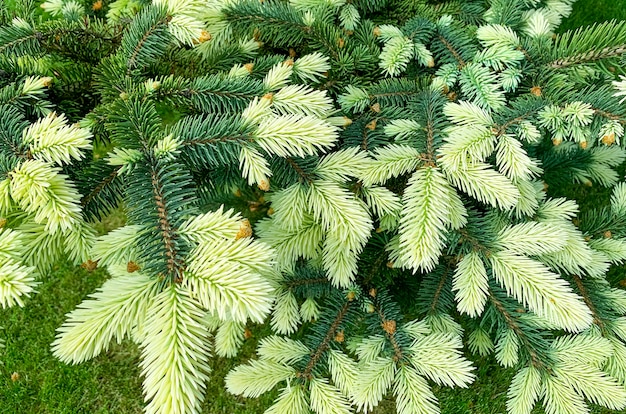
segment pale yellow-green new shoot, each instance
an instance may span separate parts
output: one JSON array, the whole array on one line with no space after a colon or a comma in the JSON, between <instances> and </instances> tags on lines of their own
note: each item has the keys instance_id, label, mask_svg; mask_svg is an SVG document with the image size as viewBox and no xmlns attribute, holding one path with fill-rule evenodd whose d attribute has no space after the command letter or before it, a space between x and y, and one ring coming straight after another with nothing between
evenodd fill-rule
<instances>
[{"instance_id":1,"label":"pale yellow-green new shoot","mask_svg":"<svg viewBox=\"0 0 626 414\"><path fill-rule=\"evenodd\" d=\"M142 351L140 364L144 378L143 386L145 401L149 403L145 408L146 414L196 414L200 412L200 404L203 399L210 368L208 362L210 356L209 343L209 333L203 322L205 314L201 309L199 303L191 298L183 289L173 286L168 286L154 298L145 313L145 334L141 343Z\"/></svg>"},{"instance_id":2,"label":"pale yellow-green new shoot","mask_svg":"<svg viewBox=\"0 0 626 414\"><path fill-rule=\"evenodd\" d=\"M294 377L296 373L295 369L284 364L265 359L263 360L252 360L247 364L238 366L230 372L225 379L226 387L229 392L247 397L257 397L273 388L279 383Z\"/></svg>"},{"instance_id":3,"label":"pale yellow-green new shoot","mask_svg":"<svg viewBox=\"0 0 626 414\"><path fill-rule=\"evenodd\" d=\"M443 334L435 333L419 339L414 342L411 347L411 362L420 374L425 376L437 383L452 387L457 386L465 388L474 380L475 376L473 373L474 368L468 360L462 355L461 350L463 346L460 338L449 334Z\"/></svg>"},{"instance_id":4,"label":"pale yellow-green new shoot","mask_svg":"<svg viewBox=\"0 0 626 414\"><path fill-rule=\"evenodd\" d=\"M288 338L274 335L264 338L259 341L259 345L257 349L257 353L260 359L267 359L278 363L291 364L295 363L301 360L305 357L310 354L309 348L299 341Z\"/></svg>"},{"instance_id":5,"label":"pale yellow-green new shoot","mask_svg":"<svg viewBox=\"0 0 626 414\"><path fill-rule=\"evenodd\" d=\"M312 410L318 414L349 414L353 412L347 399L337 388L330 384L326 378L315 378L310 381L310 405Z\"/></svg>"},{"instance_id":6,"label":"pale yellow-green new shoot","mask_svg":"<svg viewBox=\"0 0 626 414\"><path fill-rule=\"evenodd\" d=\"M456 293L455 298L457 302L457 308L459 312L468 314L471 317L476 317L481 315L485 306L489 289L487 272L479 254L475 252L471 252L463 257L457 266L453 279L453 289Z\"/></svg>"},{"instance_id":7,"label":"pale yellow-green new shoot","mask_svg":"<svg viewBox=\"0 0 626 414\"><path fill-rule=\"evenodd\" d=\"M541 374L537 369L532 366L521 368L513 378L509 387L507 395L507 409L510 414L530 414L535 404L540 397L542 392L541 381Z\"/></svg>"},{"instance_id":8,"label":"pale yellow-green new shoot","mask_svg":"<svg viewBox=\"0 0 626 414\"><path fill-rule=\"evenodd\" d=\"M529 309L565 330L572 332L578 332L588 327L592 321L591 312L579 296L574 293L568 283L539 262L529 258L504 251L492 253L489 258L495 279L506 289L507 293L526 305Z\"/></svg>"},{"instance_id":9,"label":"pale yellow-green new shoot","mask_svg":"<svg viewBox=\"0 0 626 414\"><path fill-rule=\"evenodd\" d=\"M370 412L381 400L391 387L397 370L395 361L390 357L379 357L365 362L359 365L359 374L352 390L352 399L354 404L364 413Z\"/></svg>"},{"instance_id":10,"label":"pale yellow-green new shoot","mask_svg":"<svg viewBox=\"0 0 626 414\"><path fill-rule=\"evenodd\" d=\"M157 281L138 272L128 273L121 266L108 268L114 276L105 282L90 298L84 301L73 311L68 314L66 322L59 328L57 336L52 345L53 354L64 362L76 364L92 358L107 350L114 339L118 343L130 335L131 331L146 317L152 301L158 292Z\"/></svg>"},{"instance_id":11,"label":"pale yellow-green new shoot","mask_svg":"<svg viewBox=\"0 0 626 414\"><path fill-rule=\"evenodd\" d=\"M396 408L398 414L436 414L440 413L438 402L430 387L424 378L412 367L408 365L403 365L398 368L394 382L394 393L396 397Z\"/></svg>"},{"instance_id":12,"label":"pale yellow-green new shoot","mask_svg":"<svg viewBox=\"0 0 626 414\"><path fill-rule=\"evenodd\" d=\"M34 158L44 161L61 165L70 163L72 159L79 160L84 157L83 151L92 149L91 141L92 135L89 130L68 124L67 120L63 114L50 113L45 118L41 118L24 130L22 138L23 142L29 145L30 152Z\"/></svg>"}]
</instances>

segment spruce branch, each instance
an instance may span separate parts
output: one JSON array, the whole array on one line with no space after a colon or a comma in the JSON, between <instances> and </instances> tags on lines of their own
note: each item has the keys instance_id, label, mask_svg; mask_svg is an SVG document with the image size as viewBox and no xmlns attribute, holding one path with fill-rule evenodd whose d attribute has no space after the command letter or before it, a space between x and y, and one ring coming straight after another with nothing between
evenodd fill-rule
<instances>
[{"instance_id":1,"label":"spruce branch","mask_svg":"<svg viewBox=\"0 0 626 414\"><path fill-rule=\"evenodd\" d=\"M508 327L513 330L522 343L526 352L528 353L532 366L541 371L545 370L549 371L548 359L547 355L543 354L540 350L533 346L526 334L515 320L514 316L506 309L502 302L498 300L492 291L490 289L488 296L490 301L504 319Z\"/></svg>"},{"instance_id":2,"label":"spruce branch","mask_svg":"<svg viewBox=\"0 0 626 414\"><path fill-rule=\"evenodd\" d=\"M309 380L313 379L313 371L323 356L330 346L331 341L335 338L337 331L347 314L352 302L348 300L341 307L336 314L332 322L328 327L324 336L312 353L304 369L296 373L296 376L302 378Z\"/></svg>"}]
</instances>

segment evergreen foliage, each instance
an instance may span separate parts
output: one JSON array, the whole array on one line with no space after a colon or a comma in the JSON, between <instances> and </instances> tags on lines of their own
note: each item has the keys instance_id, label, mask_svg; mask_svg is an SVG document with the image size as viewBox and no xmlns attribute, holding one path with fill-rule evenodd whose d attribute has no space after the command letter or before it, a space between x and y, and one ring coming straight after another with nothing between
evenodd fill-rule
<instances>
[{"instance_id":1,"label":"evergreen foliage","mask_svg":"<svg viewBox=\"0 0 626 414\"><path fill-rule=\"evenodd\" d=\"M269 323L274 334L260 340L256 358L232 370L225 378L226 390L252 399L280 386L280 395L266 413L330 413L371 412L385 396L394 396L398 413L438 413L439 409L431 384L466 388L477 376L464 350L481 355L493 354L500 365L517 370L509 388L507 411L527 414L541 401L547 413L585 413L588 401L617 411L626 407L626 292L604 277L609 267L626 262L626 184L615 169L625 161L624 139L626 78L614 79L602 64L626 57L626 23L613 21L557 35L553 34L574 0L472 1L437 4L404 0L209 0L102 1L48 0L35 9L31 1L3 6L0 25L0 305L24 305L38 282L63 255L89 270L104 266L112 277L68 315L52 346L53 354L66 363L82 363L127 338L140 345L146 413L199 413L213 356L235 356L251 323ZM576 201L552 196L552 187L571 182L613 188L611 204L580 212ZM104 234L96 234L93 224L122 206L127 224Z\"/></svg>"}]
</instances>

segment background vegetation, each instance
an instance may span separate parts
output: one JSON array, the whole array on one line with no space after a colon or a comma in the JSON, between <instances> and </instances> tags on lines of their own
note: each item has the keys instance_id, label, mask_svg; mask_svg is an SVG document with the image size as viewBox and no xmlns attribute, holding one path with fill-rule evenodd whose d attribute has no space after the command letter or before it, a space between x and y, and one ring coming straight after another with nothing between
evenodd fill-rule
<instances>
[{"instance_id":1,"label":"background vegetation","mask_svg":"<svg viewBox=\"0 0 626 414\"><path fill-rule=\"evenodd\" d=\"M115 346L106 353L78 366L68 366L55 359L50 352L50 345L55 335L55 329L61 325L67 312L73 310L82 299L97 288L107 276L101 269L91 272L66 264L59 264L53 273L45 277L38 289L39 293L29 300L25 308L14 308L0 311L0 337L5 338L5 348L0 353L0 414L46 413L141 413L142 401L141 380L138 367L139 351L135 345ZM478 380L468 390L434 388L444 414L499 414L505 412L506 391L514 372L498 367L493 358L474 359L478 372ZM214 359L212 379L208 387L204 412L213 414L226 413L243 414L262 413L274 398L273 393L266 394L258 399L245 399L227 394L223 386L223 377L229 369L251 357L256 347L256 336L265 328L254 328L237 360ZM575 4L573 13L561 26L560 31L612 19L626 19L626 0L580 0ZM565 195L578 200L582 209L607 203L609 194L597 188L572 186L567 188L550 189L553 196ZM611 273L612 278L626 282L626 268L614 268ZM102 231L120 225L121 214L102 224ZM394 413L392 402L380 406L375 412L379 414ZM611 412L600 408L592 411L596 414Z\"/></svg>"}]
</instances>

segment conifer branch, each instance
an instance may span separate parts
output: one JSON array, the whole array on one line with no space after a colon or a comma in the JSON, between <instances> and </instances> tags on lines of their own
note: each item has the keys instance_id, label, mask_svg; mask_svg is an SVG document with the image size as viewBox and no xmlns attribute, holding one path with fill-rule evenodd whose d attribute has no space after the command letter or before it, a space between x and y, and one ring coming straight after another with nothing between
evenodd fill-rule
<instances>
[{"instance_id":1,"label":"conifer branch","mask_svg":"<svg viewBox=\"0 0 626 414\"><path fill-rule=\"evenodd\" d=\"M450 52L458 62L458 68L461 69L467 65L467 63L462 57L459 52L444 36L438 34L437 38Z\"/></svg>"},{"instance_id":2,"label":"conifer branch","mask_svg":"<svg viewBox=\"0 0 626 414\"><path fill-rule=\"evenodd\" d=\"M329 284L330 280L326 277L318 277L320 278L306 279L296 279L285 282L285 286L290 289L297 287L314 285Z\"/></svg>"},{"instance_id":3,"label":"conifer branch","mask_svg":"<svg viewBox=\"0 0 626 414\"><path fill-rule=\"evenodd\" d=\"M5 49L9 49L19 44L24 43L30 40L35 39L41 40L43 37L43 33L39 32L35 32L25 37L19 38L9 42L3 43L5 44L0 45L0 53L4 53Z\"/></svg>"},{"instance_id":4,"label":"conifer branch","mask_svg":"<svg viewBox=\"0 0 626 414\"><path fill-rule=\"evenodd\" d=\"M312 372L316 365L320 360L324 353L328 348L331 341L335 338L336 332L346 316L352 302L347 301L340 309L327 331L327 332L322 341L311 355L308 362L303 371L297 373L295 376L309 380L313 378Z\"/></svg>"},{"instance_id":5,"label":"conifer branch","mask_svg":"<svg viewBox=\"0 0 626 414\"><path fill-rule=\"evenodd\" d=\"M552 62L548 65L550 68L557 69L565 68L573 65L585 63L603 59L607 59L612 57L616 57L626 53L626 43L621 45L613 46L609 46L599 50L594 50L584 53L577 54L572 56L556 60Z\"/></svg>"},{"instance_id":6,"label":"conifer branch","mask_svg":"<svg viewBox=\"0 0 626 414\"><path fill-rule=\"evenodd\" d=\"M129 76L131 72L134 68L139 53L146 42L150 37L153 34L162 26L166 24L171 17L166 16L157 20L153 23L143 35L143 36L134 48L132 53L127 61L127 71L126 75Z\"/></svg>"},{"instance_id":7,"label":"conifer branch","mask_svg":"<svg viewBox=\"0 0 626 414\"><path fill-rule=\"evenodd\" d=\"M623 117L619 115L600 109L596 108L592 108L595 114L599 115L608 119L616 121L624 125L626 125L626 119Z\"/></svg>"},{"instance_id":8,"label":"conifer branch","mask_svg":"<svg viewBox=\"0 0 626 414\"><path fill-rule=\"evenodd\" d=\"M527 336L517 323L516 323L514 318L506 309L502 303L495 296L491 290L489 290L489 298L493 305L503 317L506 322L508 327L513 330L521 341L530 356L533 367L550 372L550 368L542 361L546 360L540 356L532 346Z\"/></svg>"},{"instance_id":9,"label":"conifer branch","mask_svg":"<svg viewBox=\"0 0 626 414\"><path fill-rule=\"evenodd\" d=\"M150 172L151 176L151 183L153 191L154 199L157 209L159 220L158 227L160 230L163 243L165 250L167 272L171 282L179 284L182 282L182 275L184 268L184 264L181 260L178 253L175 240L176 236L175 230L172 226L164 200L163 188L158 173L153 165Z\"/></svg>"},{"instance_id":10,"label":"conifer branch","mask_svg":"<svg viewBox=\"0 0 626 414\"><path fill-rule=\"evenodd\" d=\"M381 306L377 304L376 309L380 319L381 323L380 325L391 344L394 350L394 361L402 361L404 356L403 352L396 338L397 326L397 321L392 319L387 319L385 315Z\"/></svg>"},{"instance_id":11,"label":"conifer branch","mask_svg":"<svg viewBox=\"0 0 626 414\"><path fill-rule=\"evenodd\" d=\"M444 288L451 269L453 265L451 264L454 262L449 262L441 276L438 284L433 296L430 307L430 312L435 313L442 293Z\"/></svg>"},{"instance_id":12,"label":"conifer branch","mask_svg":"<svg viewBox=\"0 0 626 414\"><path fill-rule=\"evenodd\" d=\"M593 322L604 332L606 331L606 327L604 322L598 313L597 309L590 297L588 292L581 279L578 275L572 274L571 276L575 283L579 292L581 295L585 303L590 310L593 316Z\"/></svg>"},{"instance_id":13,"label":"conifer branch","mask_svg":"<svg viewBox=\"0 0 626 414\"><path fill-rule=\"evenodd\" d=\"M118 177L119 172L122 167L117 167L119 168L114 169L110 174L97 185L93 189L91 192L81 198L81 206L84 207L86 206L96 197L109 185Z\"/></svg>"},{"instance_id":14,"label":"conifer branch","mask_svg":"<svg viewBox=\"0 0 626 414\"><path fill-rule=\"evenodd\" d=\"M181 145L184 146L203 145L219 143L228 142L237 142L246 143L253 142L253 138L247 134L233 134L235 135L222 136L215 138L194 138L187 140L183 141Z\"/></svg>"},{"instance_id":15,"label":"conifer branch","mask_svg":"<svg viewBox=\"0 0 626 414\"><path fill-rule=\"evenodd\" d=\"M298 174L301 178L305 182L309 184L313 183L314 179L312 175L305 172L303 168L294 161L292 157L285 157L285 158L288 163Z\"/></svg>"}]
</instances>

